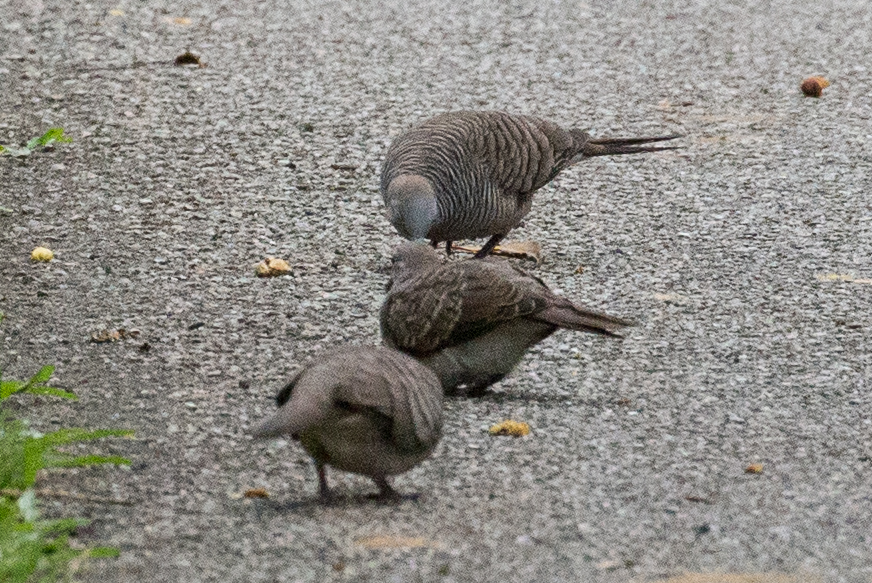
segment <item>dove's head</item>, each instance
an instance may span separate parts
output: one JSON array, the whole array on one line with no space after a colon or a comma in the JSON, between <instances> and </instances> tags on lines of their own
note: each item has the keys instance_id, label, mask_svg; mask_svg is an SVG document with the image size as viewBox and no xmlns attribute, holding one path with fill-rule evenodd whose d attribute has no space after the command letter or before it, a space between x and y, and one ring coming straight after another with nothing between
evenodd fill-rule
<instances>
[{"instance_id":1,"label":"dove's head","mask_svg":"<svg viewBox=\"0 0 872 583\"><path fill-rule=\"evenodd\" d=\"M403 237L411 240L427 238L432 228L438 220L438 208L434 190L429 180L419 175L400 175L392 180L386 189L385 196L389 220Z\"/></svg>"},{"instance_id":2,"label":"dove's head","mask_svg":"<svg viewBox=\"0 0 872 583\"><path fill-rule=\"evenodd\" d=\"M395 250L392 256L391 275L391 283L396 284L441 265L443 260L438 252L424 240L402 242Z\"/></svg>"},{"instance_id":3,"label":"dove's head","mask_svg":"<svg viewBox=\"0 0 872 583\"><path fill-rule=\"evenodd\" d=\"M341 383L343 375L347 376L354 367L335 365L348 360L348 356L338 351L334 353L328 353L320 360L297 372L285 386L276 395L278 410L274 415L260 423L250 431L255 438L268 438L288 435L297 441L303 434L328 420L336 407L336 398L337 386Z\"/></svg>"}]
</instances>

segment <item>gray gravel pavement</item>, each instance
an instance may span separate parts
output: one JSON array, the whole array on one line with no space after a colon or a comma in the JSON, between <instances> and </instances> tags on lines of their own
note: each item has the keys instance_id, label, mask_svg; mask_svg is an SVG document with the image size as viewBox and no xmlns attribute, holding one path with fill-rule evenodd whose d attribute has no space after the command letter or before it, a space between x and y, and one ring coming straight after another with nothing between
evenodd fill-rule
<instances>
[{"instance_id":1,"label":"gray gravel pavement","mask_svg":"<svg viewBox=\"0 0 872 583\"><path fill-rule=\"evenodd\" d=\"M75 141L21 160L0 157L0 364L15 378L56 362L56 384L79 394L77 403L19 399L16 411L40 428L74 425L134 428L138 437L93 446L132 457L130 469L98 468L45 475L45 486L134 501L132 506L48 500L47 513L92 517L80 540L121 547L118 560L96 562L80 577L89 581L457 581L732 582L872 581L872 261L872 6L864 0L821 2L422 2L109 2L0 0L0 143L21 143L57 124ZM681 133L683 149L675 153L590 160L565 172L536 195L532 214L510 238L541 241L546 261L535 273L573 299L640 322L623 342L560 331L533 350L516 372L481 400L448 399L445 435L433 458L394 481L400 491L421 493L420 501L384 506L361 499L374 490L367 479L334 471L330 480L347 501L329 508L317 505L315 471L297 443L253 443L243 431L272 410L271 395L306 358L338 343L376 343L389 254L399 239L384 217L376 177L388 142L410 125L438 112L462 108L503 109L588 128L598 136ZM485 428L506 418L528 421L534 432L520 439L489 437ZM288 259L293 275L269 279L254 278L253 265L270 254ZM819 73L833 82L820 99L803 98L800 80ZM89 342L91 332L139 328L140 337L102 345ZM55 250L52 264L31 264L28 254L39 244ZM208 67L170 66L189 47ZM240 499L242 491L259 487L271 493L268 500ZM752 462L764 465L761 474L744 473ZM734 573L708 578L685 573Z\"/></svg>"}]
</instances>

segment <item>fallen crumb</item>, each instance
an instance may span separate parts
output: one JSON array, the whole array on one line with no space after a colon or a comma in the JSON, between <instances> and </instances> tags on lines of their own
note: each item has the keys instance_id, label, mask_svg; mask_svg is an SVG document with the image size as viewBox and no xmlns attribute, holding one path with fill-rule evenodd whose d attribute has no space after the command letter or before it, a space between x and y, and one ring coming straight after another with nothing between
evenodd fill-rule
<instances>
[{"instance_id":1,"label":"fallen crumb","mask_svg":"<svg viewBox=\"0 0 872 583\"><path fill-rule=\"evenodd\" d=\"M262 488L255 488L253 489L249 489L244 492L243 497L246 498L268 498L269 496L268 492Z\"/></svg>"},{"instance_id":2,"label":"fallen crumb","mask_svg":"<svg viewBox=\"0 0 872 583\"><path fill-rule=\"evenodd\" d=\"M750 474L761 474L763 471L763 464L755 463L756 464L751 464L746 467L745 473Z\"/></svg>"},{"instance_id":3,"label":"fallen crumb","mask_svg":"<svg viewBox=\"0 0 872 583\"><path fill-rule=\"evenodd\" d=\"M489 435L503 435L519 437L528 435L530 432L530 427L528 423L510 420L506 420L489 428Z\"/></svg>"},{"instance_id":4,"label":"fallen crumb","mask_svg":"<svg viewBox=\"0 0 872 583\"><path fill-rule=\"evenodd\" d=\"M52 260L54 256L52 251L50 249L43 247L36 247L31 254L31 260L39 262L48 262Z\"/></svg>"},{"instance_id":5,"label":"fallen crumb","mask_svg":"<svg viewBox=\"0 0 872 583\"><path fill-rule=\"evenodd\" d=\"M282 259L278 258L268 257L256 266L256 272L259 277L277 276L286 274L290 272L290 267L288 263Z\"/></svg>"},{"instance_id":6,"label":"fallen crumb","mask_svg":"<svg viewBox=\"0 0 872 583\"><path fill-rule=\"evenodd\" d=\"M200 58L189 51L186 52L176 57L174 61L174 66L195 65L201 68L205 68L207 64L201 62Z\"/></svg>"},{"instance_id":7,"label":"fallen crumb","mask_svg":"<svg viewBox=\"0 0 872 583\"><path fill-rule=\"evenodd\" d=\"M115 342L127 338L135 338L140 335L140 331L137 329L132 329L128 331L123 328L120 328L116 330L102 330L91 334L91 342L98 343Z\"/></svg>"},{"instance_id":8,"label":"fallen crumb","mask_svg":"<svg viewBox=\"0 0 872 583\"><path fill-rule=\"evenodd\" d=\"M803 93L807 96L816 98L821 97L823 89L829 86L831 84L823 77L819 76L816 76L805 79L802 83L800 87Z\"/></svg>"}]
</instances>

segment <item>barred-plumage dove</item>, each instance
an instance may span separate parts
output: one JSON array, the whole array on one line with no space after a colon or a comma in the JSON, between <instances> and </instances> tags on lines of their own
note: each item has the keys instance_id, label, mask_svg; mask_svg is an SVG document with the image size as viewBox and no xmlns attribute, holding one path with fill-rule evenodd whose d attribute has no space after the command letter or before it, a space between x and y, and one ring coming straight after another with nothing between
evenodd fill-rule
<instances>
[{"instance_id":1,"label":"barred-plumage dove","mask_svg":"<svg viewBox=\"0 0 872 583\"><path fill-rule=\"evenodd\" d=\"M388 212L388 218L402 236L408 239L429 239L434 246L445 240L449 253L452 240L490 237L477 256L486 256L499 241L527 215L531 207L533 193L575 162L594 156L628 154L676 149L639 145L674 139L677 135L650 137L595 139L580 129L564 129L553 123L539 118L494 111L462 111L437 115L396 138L388 149L381 176L381 190Z\"/></svg>"},{"instance_id":2,"label":"barred-plumage dove","mask_svg":"<svg viewBox=\"0 0 872 583\"><path fill-rule=\"evenodd\" d=\"M494 258L443 263L437 252L427 244L408 242L399 245L394 255L388 293L381 310L380 319L382 334L385 344L412 355L434 370L446 392L465 385L469 394L481 394L487 387L501 379L515 367L528 349L560 328L617 336L622 328L632 324L626 320L587 309L551 292L543 282L507 261Z\"/></svg>"},{"instance_id":3,"label":"barred-plumage dove","mask_svg":"<svg viewBox=\"0 0 872 583\"><path fill-rule=\"evenodd\" d=\"M382 497L398 496L385 478L407 471L431 455L441 435L442 417L442 388L432 371L407 355L386 347L361 347L349 346L326 353L297 374L277 395L278 411L251 431L255 437L263 438L289 435L300 442L316 463L321 497L327 499L330 494L326 478L325 465L368 476L377 484Z\"/></svg>"}]
</instances>

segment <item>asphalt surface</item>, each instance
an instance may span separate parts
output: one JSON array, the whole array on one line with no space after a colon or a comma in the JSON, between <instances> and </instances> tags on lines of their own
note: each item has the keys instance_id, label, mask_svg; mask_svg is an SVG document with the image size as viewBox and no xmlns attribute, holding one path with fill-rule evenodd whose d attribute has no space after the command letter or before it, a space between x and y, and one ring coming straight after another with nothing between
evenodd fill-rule
<instances>
[{"instance_id":1,"label":"asphalt surface","mask_svg":"<svg viewBox=\"0 0 872 583\"><path fill-rule=\"evenodd\" d=\"M7 377L27 377L44 364L57 364L55 384L78 393L79 402L17 398L14 408L38 428L74 426L135 428L138 437L87 446L132 457L130 469L98 468L45 475L40 485L133 504L47 499L46 513L92 517L79 541L119 546L121 558L93 563L79 578L89 581L683 581L872 581L872 318L872 154L872 6L864 0L827 2L332 2L1 2L0 143L17 144L60 125L75 141L24 159L0 158L0 361ZM445 435L433 458L393 482L400 491L421 493L419 501L380 506L363 498L375 488L364 478L333 471L329 479L345 502L326 508L316 503L317 479L304 451L294 442L251 442L244 430L272 410L271 395L307 358L337 344L378 342L377 311L384 294L388 257L399 238L387 222L377 186L381 159L392 138L416 121L452 109L496 109L535 114L603 136L682 133L680 152L587 161L570 169L537 194L529 219L509 237L541 242L545 261L535 272L571 298L639 322L623 342L561 331L536 348L516 371L483 399L447 399ZM489 437L485 428L508 417L532 424L532 435L518 439ZM270 254L288 259L293 275L259 280L252 266ZM798 84L812 74L832 81L820 99L802 97ZM138 338L91 343L92 332L139 329ZM171 66L187 48L202 58L206 68ZM36 245L51 247L57 257L49 264L30 263ZM269 499L241 499L248 488L265 488Z\"/></svg>"}]
</instances>

